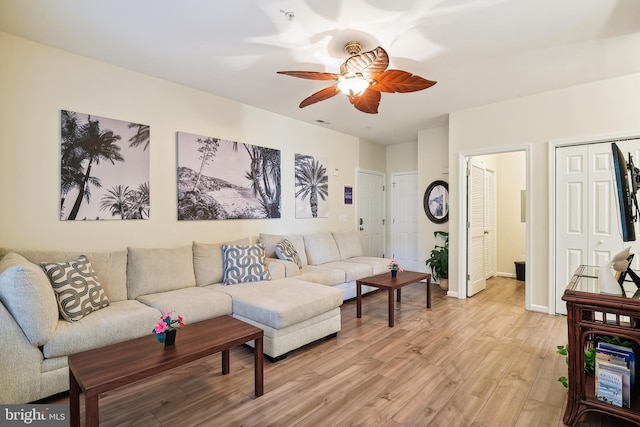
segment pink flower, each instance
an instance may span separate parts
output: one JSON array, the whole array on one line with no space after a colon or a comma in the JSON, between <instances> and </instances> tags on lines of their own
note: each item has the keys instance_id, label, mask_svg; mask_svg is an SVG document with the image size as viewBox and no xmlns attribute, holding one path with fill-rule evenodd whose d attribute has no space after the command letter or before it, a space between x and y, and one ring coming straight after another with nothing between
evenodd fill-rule
<instances>
[{"instance_id":1,"label":"pink flower","mask_svg":"<svg viewBox=\"0 0 640 427\"><path fill-rule=\"evenodd\" d=\"M163 333L165 332L167 328L167 324L162 320L160 320L156 325L154 328L154 332L157 334Z\"/></svg>"},{"instance_id":2,"label":"pink flower","mask_svg":"<svg viewBox=\"0 0 640 427\"><path fill-rule=\"evenodd\" d=\"M172 314L176 311L169 311L165 309L159 319L157 323L152 330L153 333L156 334L159 341L163 342L165 338L165 333L168 331L183 327L185 325L184 318L178 315L177 318L172 318Z\"/></svg>"}]
</instances>

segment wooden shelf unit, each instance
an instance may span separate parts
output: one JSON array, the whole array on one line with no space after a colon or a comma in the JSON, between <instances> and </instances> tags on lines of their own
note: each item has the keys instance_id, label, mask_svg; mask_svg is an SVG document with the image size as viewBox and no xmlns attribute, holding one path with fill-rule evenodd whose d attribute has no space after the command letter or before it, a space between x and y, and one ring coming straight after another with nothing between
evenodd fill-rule
<instances>
[{"instance_id":1,"label":"wooden shelf unit","mask_svg":"<svg viewBox=\"0 0 640 427\"><path fill-rule=\"evenodd\" d=\"M636 296L637 289L633 283L625 283L625 296L616 296L600 294L597 277L598 267L584 266L579 267L569 283L562 298L567 304L567 312L569 355L568 377L569 383L567 405L563 420L566 425L574 425L583 414L589 411L605 413L636 424L640 426L640 395L637 391L637 387L631 391L631 408L619 407L598 400L595 396L595 377L584 372L584 351L594 345L597 336L616 336L636 343L636 347L640 346L640 300Z\"/></svg>"}]
</instances>

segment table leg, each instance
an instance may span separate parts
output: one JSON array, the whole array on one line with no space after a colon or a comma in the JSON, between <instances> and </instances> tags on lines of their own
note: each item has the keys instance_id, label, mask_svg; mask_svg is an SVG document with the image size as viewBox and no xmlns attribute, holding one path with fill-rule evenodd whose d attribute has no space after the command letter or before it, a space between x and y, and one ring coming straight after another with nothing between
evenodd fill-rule
<instances>
[{"instance_id":1,"label":"table leg","mask_svg":"<svg viewBox=\"0 0 640 427\"><path fill-rule=\"evenodd\" d=\"M362 316L362 294L361 283L357 281L356 282L356 296L357 314L357 318L361 318Z\"/></svg>"},{"instance_id":2,"label":"table leg","mask_svg":"<svg viewBox=\"0 0 640 427\"><path fill-rule=\"evenodd\" d=\"M99 427L99 417L98 394L88 395L85 392L85 427Z\"/></svg>"},{"instance_id":3,"label":"table leg","mask_svg":"<svg viewBox=\"0 0 640 427\"><path fill-rule=\"evenodd\" d=\"M78 383L70 369L69 374L69 392L70 414L70 427L80 427L80 407L79 409L80 401L79 403L80 388Z\"/></svg>"},{"instance_id":4,"label":"table leg","mask_svg":"<svg viewBox=\"0 0 640 427\"><path fill-rule=\"evenodd\" d=\"M254 344L255 347L254 352L254 366L255 372L254 376L255 388L255 393L256 397L262 396L264 392L264 369L263 365L264 361L263 350L263 337L255 339Z\"/></svg>"},{"instance_id":5,"label":"table leg","mask_svg":"<svg viewBox=\"0 0 640 427\"><path fill-rule=\"evenodd\" d=\"M388 321L389 327L394 327L394 295L394 291L391 287L388 291L388 313L389 319Z\"/></svg>"},{"instance_id":6,"label":"table leg","mask_svg":"<svg viewBox=\"0 0 640 427\"><path fill-rule=\"evenodd\" d=\"M397 302L401 302L401 288L399 288L397 289L396 300Z\"/></svg>"},{"instance_id":7,"label":"table leg","mask_svg":"<svg viewBox=\"0 0 640 427\"><path fill-rule=\"evenodd\" d=\"M431 308L431 293L430 282L430 278L427 278L426 281L426 300L427 308Z\"/></svg>"},{"instance_id":8,"label":"table leg","mask_svg":"<svg viewBox=\"0 0 640 427\"><path fill-rule=\"evenodd\" d=\"M222 374L225 375L229 373L230 371L230 351L231 350L227 349L222 351Z\"/></svg>"}]
</instances>

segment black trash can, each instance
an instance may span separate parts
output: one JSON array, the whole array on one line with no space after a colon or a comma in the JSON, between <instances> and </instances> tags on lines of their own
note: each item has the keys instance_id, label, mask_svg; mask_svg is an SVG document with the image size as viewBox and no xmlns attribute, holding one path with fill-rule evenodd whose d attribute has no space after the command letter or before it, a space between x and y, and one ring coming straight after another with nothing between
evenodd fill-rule
<instances>
[{"instance_id":1,"label":"black trash can","mask_svg":"<svg viewBox=\"0 0 640 427\"><path fill-rule=\"evenodd\" d=\"M515 263L514 261L516 272L516 279L519 281L525 281L525 262L523 261L516 261Z\"/></svg>"}]
</instances>

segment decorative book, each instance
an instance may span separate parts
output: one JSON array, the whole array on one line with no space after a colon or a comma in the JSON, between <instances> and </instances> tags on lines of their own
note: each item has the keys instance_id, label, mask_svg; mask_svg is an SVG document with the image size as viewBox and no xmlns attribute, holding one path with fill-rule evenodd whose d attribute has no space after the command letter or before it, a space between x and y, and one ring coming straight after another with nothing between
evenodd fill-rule
<instances>
[{"instance_id":1,"label":"decorative book","mask_svg":"<svg viewBox=\"0 0 640 427\"><path fill-rule=\"evenodd\" d=\"M596 358L596 397L600 400L610 403L616 406L625 407L630 407L630 371L627 367L614 363L598 360Z\"/></svg>"}]
</instances>

